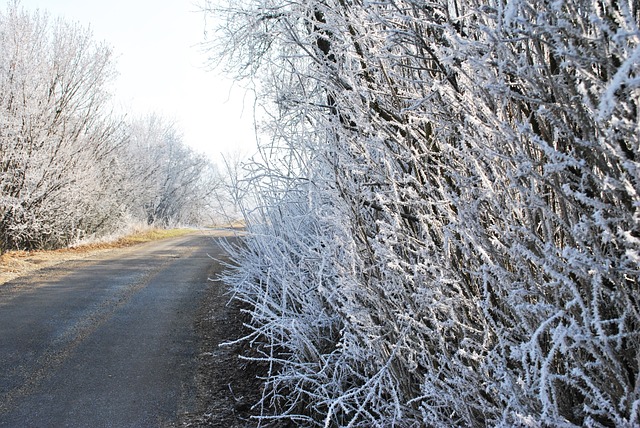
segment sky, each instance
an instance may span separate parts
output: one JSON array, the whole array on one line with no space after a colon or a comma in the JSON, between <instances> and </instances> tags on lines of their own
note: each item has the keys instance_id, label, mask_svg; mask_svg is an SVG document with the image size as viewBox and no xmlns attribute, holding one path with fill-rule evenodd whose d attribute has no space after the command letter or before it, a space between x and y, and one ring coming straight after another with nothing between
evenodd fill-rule
<instances>
[{"instance_id":1,"label":"sky","mask_svg":"<svg viewBox=\"0 0 640 428\"><path fill-rule=\"evenodd\" d=\"M114 86L115 106L133 117L155 112L175 121L182 132L185 143L220 162L220 154L242 153L247 156L255 151L255 140L252 115L253 95L217 71L212 71L206 65L207 55L199 45L205 38L205 17L198 9L196 0L21 0L21 5L28 10L47 11L52 19L58 17L90 27L96 40L105 42L113 48L119 75ZM0 0L6 6L10 0Z\"/></svg>"}]
</instances>

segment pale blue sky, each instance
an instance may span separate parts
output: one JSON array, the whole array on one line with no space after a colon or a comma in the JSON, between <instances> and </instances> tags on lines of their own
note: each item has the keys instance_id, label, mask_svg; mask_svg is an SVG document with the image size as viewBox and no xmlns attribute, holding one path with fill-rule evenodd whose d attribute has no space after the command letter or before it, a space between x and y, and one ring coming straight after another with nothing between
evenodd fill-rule
<instances>
[{"instance_id":1,"label":"pale blue sky","mask_svg":"<svg viewBox=\"0 0 640 428\"><path fill-rule=\"evenodd\" d=\"M103 40L113 47L116 54L119 74L115 89L117 106L135 115L154 111L176 120L183 132L186 143L215 157L221 152L232 152L239 149L248 152L253 151L254 141L251 114L253 100L250 95L216 72L206 71L203 66L206 57L197 46L204 38L204 17L198 10L195 0L21 0L22 6L29 10L39 9L48 11L52 18L61 17L91 27L96 40ZM0 0L6 6L9 0Z\"/></svg>"}]
</instances>

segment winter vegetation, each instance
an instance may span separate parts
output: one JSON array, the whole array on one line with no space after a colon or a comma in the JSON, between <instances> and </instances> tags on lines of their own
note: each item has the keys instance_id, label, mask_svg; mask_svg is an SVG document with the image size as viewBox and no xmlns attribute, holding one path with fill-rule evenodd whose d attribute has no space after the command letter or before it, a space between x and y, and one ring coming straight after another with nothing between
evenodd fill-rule
<instances>
[{"instance_id":1,"label":"winter vegetation","mask_svg":"<svg viewBox=\"0 0 640 428\"><path fill-rule=\"evenodd\" d=\"M259 195L255 210L246 211L249 233L244 247L234 249L237 267L226 276L238 299L247 303L251 333L246 337L269 367L260 408L262 425L290 421L299 426L335 427L501 426L628 427L640 425L640 164L640 10L638 2L623 0L434 0L307 0L221 0L209 3L206 13L223 18L210 45L211 52L222 52L230 73L256 82L265 115L260 155L247 165L243 184Z\"/></svg>"},{"instance_id":2,"label":"winter vegetation","mask_svg":"<svg viewBox=\"0 0 640 428\"><path fill-rule=\"evenodd\" d=\"M89 29L57 19L52 22L45 13L24 11L17 1L12 1L0 14L0 251L57 248L85 239L110 234L128 225L141 223L162 226L210 222L208 207L221 180L210 161L183 144L179 131L170 121L157 115L126 120L111 113L109 86L116 73L110 47L93 40Z\"/></svg>"}]
</instances>

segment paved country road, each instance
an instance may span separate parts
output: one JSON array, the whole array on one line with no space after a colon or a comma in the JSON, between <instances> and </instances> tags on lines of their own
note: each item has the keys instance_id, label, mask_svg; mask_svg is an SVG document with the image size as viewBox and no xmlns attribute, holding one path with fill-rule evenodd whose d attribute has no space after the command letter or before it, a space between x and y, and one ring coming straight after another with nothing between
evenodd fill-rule
<instances>
[{"instance_id":1,"label":"paved country road","mask_svg":"<svg viewBox=\"0 0 640 428\"><path fill-rule=\"evenodd\" d=\"M158 241L96 255L88 259L66 262L0 286L0 427L149 427L173 425L182 415L193 411L197 405L194 376L199 345L194 326L196 313L212 277L222 268L212 259L224 256L219 239L200 233L168 240Z\"/></svg>"}]
</instances>

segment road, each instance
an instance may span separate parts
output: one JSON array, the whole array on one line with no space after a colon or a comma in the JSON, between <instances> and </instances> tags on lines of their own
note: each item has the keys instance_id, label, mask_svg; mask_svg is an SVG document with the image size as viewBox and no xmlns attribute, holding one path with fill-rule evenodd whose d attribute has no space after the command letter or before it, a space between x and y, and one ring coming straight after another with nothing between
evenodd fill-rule
<instances>
[{"instance_id":1,"label":"road","mask_svg":"<svg viewBox=\"0 0 640 428\"><path fill-rule=\"evenodd\" d=\"M0 286L0 427L150 427L171 425L196 406L194 376L199 339L193 327L198 307L212 277L221 269L220 264L211 259L223 256L219 240L201 233L108 252L88 259L67 262Z\"/></svg>"}]
</instances>

